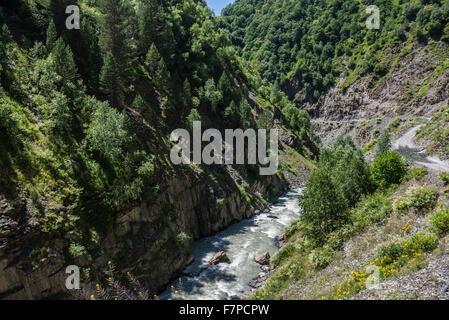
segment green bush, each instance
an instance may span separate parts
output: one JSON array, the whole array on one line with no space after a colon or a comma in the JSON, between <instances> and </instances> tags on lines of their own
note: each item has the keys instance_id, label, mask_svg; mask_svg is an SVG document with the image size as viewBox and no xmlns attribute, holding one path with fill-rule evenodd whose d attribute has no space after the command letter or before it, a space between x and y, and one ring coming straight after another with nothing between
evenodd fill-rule
<instances>
[{"instance_id":1,"label":"green bush","mask_svg":"<svg viewBox=\"0 0 449 320\"><path fill-rule=\"evenodd\" d=\"M321 247L323 248L318 248L312 251L311 256L312 264L314 268L318 270L324 268L329 265L333 256L334 252L331 248L327 247Z\"/></svg>"},{"instance_id":2,"label":"green bush","mask_svg":"<svg viewBox=\"0 0 449 320\"><path fill-rule=\"evenodd\" d=\"M379 247L377 251L377 257L381 259L384 258L385 260L385 264L388 264L392 262L402 255L404 249L403 248L403 242L399 241L392 241Z\"/></svg>"},{"instance_id":3,"label":"green bush","mask_svg":"<svg viewBox=\"0 0 449 320\"><path fill-rule=\"evenodd\" d=\"M402 179L406 173L405 163L397 152L392 151L385 152L374 160L371 171L373 180L379 188L386 189L391 185L400 183Z\"/></svg>"},{"instance_id":4,"label":"green bush","mask_svg":"<svg viewBox=\"0 0 449 320\"><path fill-rule=\"evenodd\" d=\"M435 235L431 233L427 234L423 234L419 232L410 237L406 243L408 252L412 252L415 253L423 251L425 252L429 252L436 248L438 244L438 239Z\"/></svg>"},{"instance_id":5,"label":"green bush","mask_svg":"<svg viewBox=\"0 0 449 320\"><path fill-rule=\"evenodd\" d=\"M440 175L440 179L447 185L449 185L449 172L441 172Z\"/></svg>"},{"instance_id":6,"label":"green bush","mask_svg":"<svg viewBox=\"0 0 449 320\"><path fill-rule=\"evenodd\" d=\"M328 173L323 170L318 168L312 172L309 178L307 186L305 190L299 197L299 205L303 208L303 212L300 218L302 226L302 233L318 246L322 245L326 240L327 235L331 232L339 228L348 221L348 216L346 213L346 202L344 198L334 185Z\"/></svg>"},{"instance_id":7,"label":"green bush","mask_svg":"<svg viewBox=\"0 0 449 320\"><path fill-rule=\"evenodd\" d=\"M408 172L407 178L411 179L420 180L426 175L428 174L428 170L424 168L414 167Z\"/></svg>"},{"instance_id":8,"label":"green bush","mask_svg":"<svg viewBox=\"0 0 449 320\"><path fill-rule=\"evenodd\" d=\"M416 186L410 188L407 192L406 197L401 197L396 200L394 204L394 211L399 214L405 212L407 209L412 208L416 209L418 211L429 210L433 209L438 198L438 191L435 187L423 186Z\"/></svg>"},{"instance_id":9,"label":"green bush","mask_svg":"<svg viewBox=\"0 0 449 320\"><path fill-rule=\"evenodd\" d=\"M408 198L404 197L399 197L399 198L395 200L393 207L394 207L394 212L398 214L400 214L406 211L409 207L409 202Z\"/></svg>"},{"instance_id":10,"label":"green bush","mask_svg":"<svg viewBox=\"0 0 449 320\"><path fill-rule=\"evenodd\" d=\"M388 197L379 193L368 197L361 202L356 208L352 210L351 218L355 227L360 228L366 227L372 223L379 222L386 218L386 217L391 211L391 203Z\"/></svg>"},{"instance_id":11,"label":"green bush","mask_svg":"<svg viewBox=\"0 0 449 320\"><path fill-rule=\"evenodd\" d=\"M287 244L281 248L275 255L272 259L272 263L275 268L277 267L283 262L287 259L292 256L295 251L295 246L292 244Z\"/></svg>"},{"instance_id":12,"label":"green bush","mask_svg":"<svg viewBox=\"0 0 449 320\"><path fill-rule=\"evenodd\" d=\"M377 251L377 257L383 262L381 262L384 266L398 261L404 255L409 257L414 255L416 253L429 252L436 248L438 244L438 239L436 235L431 233L427 234L423 234L422 232L418 232L412 236L407 239L399 240L394 240L386 244L380 246ZM401 261L398 262L401 264Z\"/></svg>"},{"instance_id":13,"label":"green bush","mask_svg":"<svg viewBox=\"0 0 449 320\"><path fill-rule=\"evenodd\" d=\"M432 231L434 231L436 234L441 235L445 234L449 232L449 208L445 208L441 210L434 213L430 218L430 222Z\"/></svg>"},{"instance_id":14,"label":"green bush","mask_svg":"<svg viewBox=\"0 0 449 320\"><path fill-rule=\"evenodd\" d=\"M388 151L391 147L391 136L388 130L389 129L387 129L383 131L383 132L379 137L377 141L375 151L376 153L376 157L378 157L382 155L384 153Z\"/></svg>"},{"instance_id":15,"label":"green bush","mask_svg":"<svg viewBox=\"0 0 449 320\"><path fill-rule=\"evenodd\" d=\"M418 186L419 187L413 187L408 190L409 206L414 208L418 210L431 209L433 208L435 204L438 197L438 191L435 187L431 187L423 186L422 187Z\"/></svg>"}]
</instances>

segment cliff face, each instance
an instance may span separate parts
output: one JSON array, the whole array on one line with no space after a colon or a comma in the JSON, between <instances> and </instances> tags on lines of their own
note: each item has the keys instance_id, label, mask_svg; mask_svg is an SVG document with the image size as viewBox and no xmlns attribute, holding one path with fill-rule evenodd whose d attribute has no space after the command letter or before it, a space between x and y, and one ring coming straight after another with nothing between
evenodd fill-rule
<instances>
[{"instance_id":1,"label":"cliff face","mask_svg":"<svg viewBox=\"0 0 449 320\"><path fill-rule=\"evenodd\" d=\"M413 43L405 43L393 48L387 48L385 54L391 62L391 67L384 77L377 79L370 73L362 75L352 82L346 77L342 75L336 87L332 89L315 104L302 103L314 116L316 132L325 144L331 141L341 134L350 134L361 146L367 146L377 138L384 128L389 127L394 133L410 125L427 122L447 105L449 94L449 82L448 45L443 42L430 41L426 44Z\"/></svg>"},{"instance_id":2,"label":"cliff face","mask_svg":"<svg viewBox=\"0 0 449 320\"><path fill-rule=\"evenodd\" d=\"M260 212L269 205L269 201L273 200L288 188L290 179L293 184L305 183L308 167L298 160L299 167L277 175L258 178L249 185L239 173L231 167L226 167L220 175L213 169L209 172L199 171L190 167L173 170L160 185L159 192L155 198L140 203L116 215L115 219L108 233L98 239L96 245L73 253L73 243L79 242L79 237L73 230L59 235L50 235L41 231L39 225L33 217L33 207L29 200L22 199L18 196L0 199L0 299L31 299L54 298L60 294L64 296L68 293L65 287L65 267L74 264L80 267L81 272L88 272L92 279L100 279L108 261L113 261L120 273L131 271L152 292L159 292L194 259L190 250L194 240L214 234L233 223L249 217ZM281 164L285 156L283 152L292 149L281 141ZM282 135L290 138L286 143L295 144L290 135Z\"/></svg>"}]
</instances>

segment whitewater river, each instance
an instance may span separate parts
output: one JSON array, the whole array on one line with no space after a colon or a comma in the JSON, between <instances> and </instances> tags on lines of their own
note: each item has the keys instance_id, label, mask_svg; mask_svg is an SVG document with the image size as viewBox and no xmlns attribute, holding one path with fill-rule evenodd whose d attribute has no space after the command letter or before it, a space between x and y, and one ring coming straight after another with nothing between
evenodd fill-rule
<instances>
[{"instance_id":1,"label":"whitewater river","mask_svg":"<svg viewBox=\"0 0 449 320\"><path fill-rule=\"evenodd\" d=\"M299 217L300 211L297 200L300 189L295 189L280 197L276 203L270 207L270 211L239 222L230 226L223 231L213 236L201 239L195 243L193 251L195 258L194 262L184 270L184 274L190 274L194 276L181 276L181 281L178 280L171 284L164 293L160 295L160 299L187 299L191 300L220 299L228 299L232 296L242 296L250 291L249 282L261 272L260 266L252 261L253 257L268 251L272 256L278 249L275 245L275 237L281 235L287 226ZM213 266L208 265L207 261L218 251L225 251L232 263L228 264L224 263ZM172 284L179 293L173 293Z\"/></svg>"}]
</instances>

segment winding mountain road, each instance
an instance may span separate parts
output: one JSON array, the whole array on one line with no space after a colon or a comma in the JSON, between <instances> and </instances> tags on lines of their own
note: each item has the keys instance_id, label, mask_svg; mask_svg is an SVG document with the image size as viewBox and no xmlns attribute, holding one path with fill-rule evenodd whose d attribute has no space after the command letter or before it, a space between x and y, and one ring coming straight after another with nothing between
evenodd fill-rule
<instances>
[{"instance_id":1,"label":"winding mountain road","mask_svg":"<svg viewBox=\"0 0 449 320\"><path fill-rule=\"evenodd\" d=\"M431 170L440 171L449 171L449 161L444 161L435 156L425 156L425 150L420 148L416 145L415 140L416 132L423 126L422 124L417 126L413 127L400 137L392 141L392 149L397 151L402 154L405 158L410 160L417 164L425 167Z\"/></svg>"}]
</instances>

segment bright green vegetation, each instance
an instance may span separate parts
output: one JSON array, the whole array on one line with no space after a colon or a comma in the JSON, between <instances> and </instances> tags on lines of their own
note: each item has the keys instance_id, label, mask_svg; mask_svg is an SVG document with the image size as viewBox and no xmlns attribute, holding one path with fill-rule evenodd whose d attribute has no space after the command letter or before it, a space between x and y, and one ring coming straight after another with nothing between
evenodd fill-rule
<instances>
[{"instance_id":1,"label":"bright green vegetation","mask_svg":"<svg viewBox=\"0 0 449 320\"><path fill-rule=\"evenodd\" d=\"M340 138L330 147L322 150L317 169L313 171L309 178L308 184L306 189L299 199L300 204L303 209L301 219L303 228L302 232L312 241L315 241L317 245L322 245L325 241L327 235L344 225L348 220L346 212L348 208L354 206L360 199L364 195L368 194L372 190L372 186L369 168L364 159L362 151L356 147L354 143L348 138Z\"/></svg>"},{"instance_id":2,"label":"bright green vegetation","mask_svg":"<svg viewBox=\"0 0 449 320\"><path fill-rule=\"evenodd\" d=\"M413 187L408 190L406 196L396 199L394 205L394 209L396 213L400 214L409 209L413 209L418 212L427 211L431 211L434 207L436 205L436 201L438 197L438 190L434 187Z\"/></svg>"},{"instance_id":3,"label":"bright green vegetation","mask_svg":"<svg viewBox=\"0 0 449 320\"><path fill-rule=\"evenodd\" d=\"M430 218L431 227L434 232L439 235L447 234L449 231L449 208L445 207L431 215Z\"/></svg>"},{"instance_id":4,"label":"bright green vegetation","mask_svg":"<svg viewBox=\"0 0 449 320\"><path fill-rule=\"evenodd\" d=\"M230 30L233 44L238 47L243 57L250 61L260 71L264 78L274 81L278 81L283 90L293 86L308 99L318 99L321 94L334 85L342 69L346 74L343 90L365 73L371 73L373 85L395 68L397 62L389 58L386 48L392 48L405 41L410 43L398 57L411 50L413 42L426 42L431 37L449 42L449 1L441 0L373 0L350 1L344 0L289 0L285 1L267 0L260 1L248 0L238 0L223 10L222 25ZM381 30L368 30L365 25L368 16L364 11L368 5L377 5L381 11Z\"/></svg>"},{"instance_id":5,"label":"bright green vegetation","mask_svg":"<svg viewBox=\"0 0 449 320\"><path fill-rule=\"evenodd\" d=\"M440 175L440 179L447 185L449 185L449 172L441 172Z\"/></svg>"},{"instance_id":6,"label":"bright green vegetation","mask_svg":"<svg viewBox=\"0 0 449 320\"><path fill-rule=\"evenodd\" d=\"M309 114L297 109L282 92L277 91L248 64L239 57L227 31L223 30L203 1L189 0L123 0L73 1L17 0L0 9L0 200L22 198L28 201L26 207L49 242L69 232L73 235L67 255L72 258L86 253L104 254L100 245L104 235L111 231L118 213L126 212L144 202L151 203L161 192L160 188L170 176L209 175L218 184L233 186L224 166L206 167L196 166L176 168L170 163L170 133L176 128L190 129L193 121L201 120L204 128L271 128L276 125L291 133L299 148L282 147L279 176L283 170L296 171L298 162L309 165L317 149ZM154 241L156 247L161 247L161 262L164 258L164 249L172 253L189 251L192 239L179 223L178 218L169 205L161 204L164 215L151 222L158 226ZM234 167L246 182L237 186L243 200L250 206L254 195L247 191L251 183L259 178L257 165L242 165ZM66 30L65 25L65 9L68 4L78 4L81 10L81 30ZM172 240L168 244L157 241L171 233ZM121 223L115 233L128 232ZM127 257L122 257L119 264L127 264Z\"/></svg>"},{"instance_id":7,"label":"bright green vegetation","mask_svg":"<svg viewBox=\"0 0 449 320\"><path fill-rule=\"evenodd\" d=\"M449 129L447 125L449 118L449 106L445 105L432 117L432 119L417 132L417 140L426 140L430 141L430 144L426 151L429 152L438 152L444 155L445 158L449 157Z\"/></svg>"},{"instance_id":8,"label":"bright green vegetation","mask_svg":"<svg viewBox=\"0 0 449 320\"><path fill-rule=\"evenodd\" d=\"M374 183L379 187L384 189L389 187L393 184L398 184L406 172L405 163L397 152L393 151L387 151L378 156L374 161L372 165L372 175Z\"/></svg>"},{"instance_id":9,"label":"bright green vegetation","mask_svg":"<svg viewBox=\"0 0 449 320\"><path fill-rule=\"evenodd\" d=\"M383 222L393 210L392 194L397 189L397 185L406 181L406 173L405 164L398 153L391 151L385 151L379 155L371 166L365 162L362 150L356 146L349 137L339 137L335 143L321 151L320 158L316 168L311 174L306 188L299 198L299 202L303 209L300 219L289 227L285 233L290 242L273 257L272 262L279 269L261 289L257 290L250 298L261 299L279 298L281 293L293 282L299 281L324 268L333 260L336 253L340 250L343 243L372 224ZM434 206L438 192L433 188L422 187L411 189L407 201L408 207L413 207L419 210ZM391 174L392 167L395 174L393 177L385 178Z\"/></svg>"}]
</instances>

